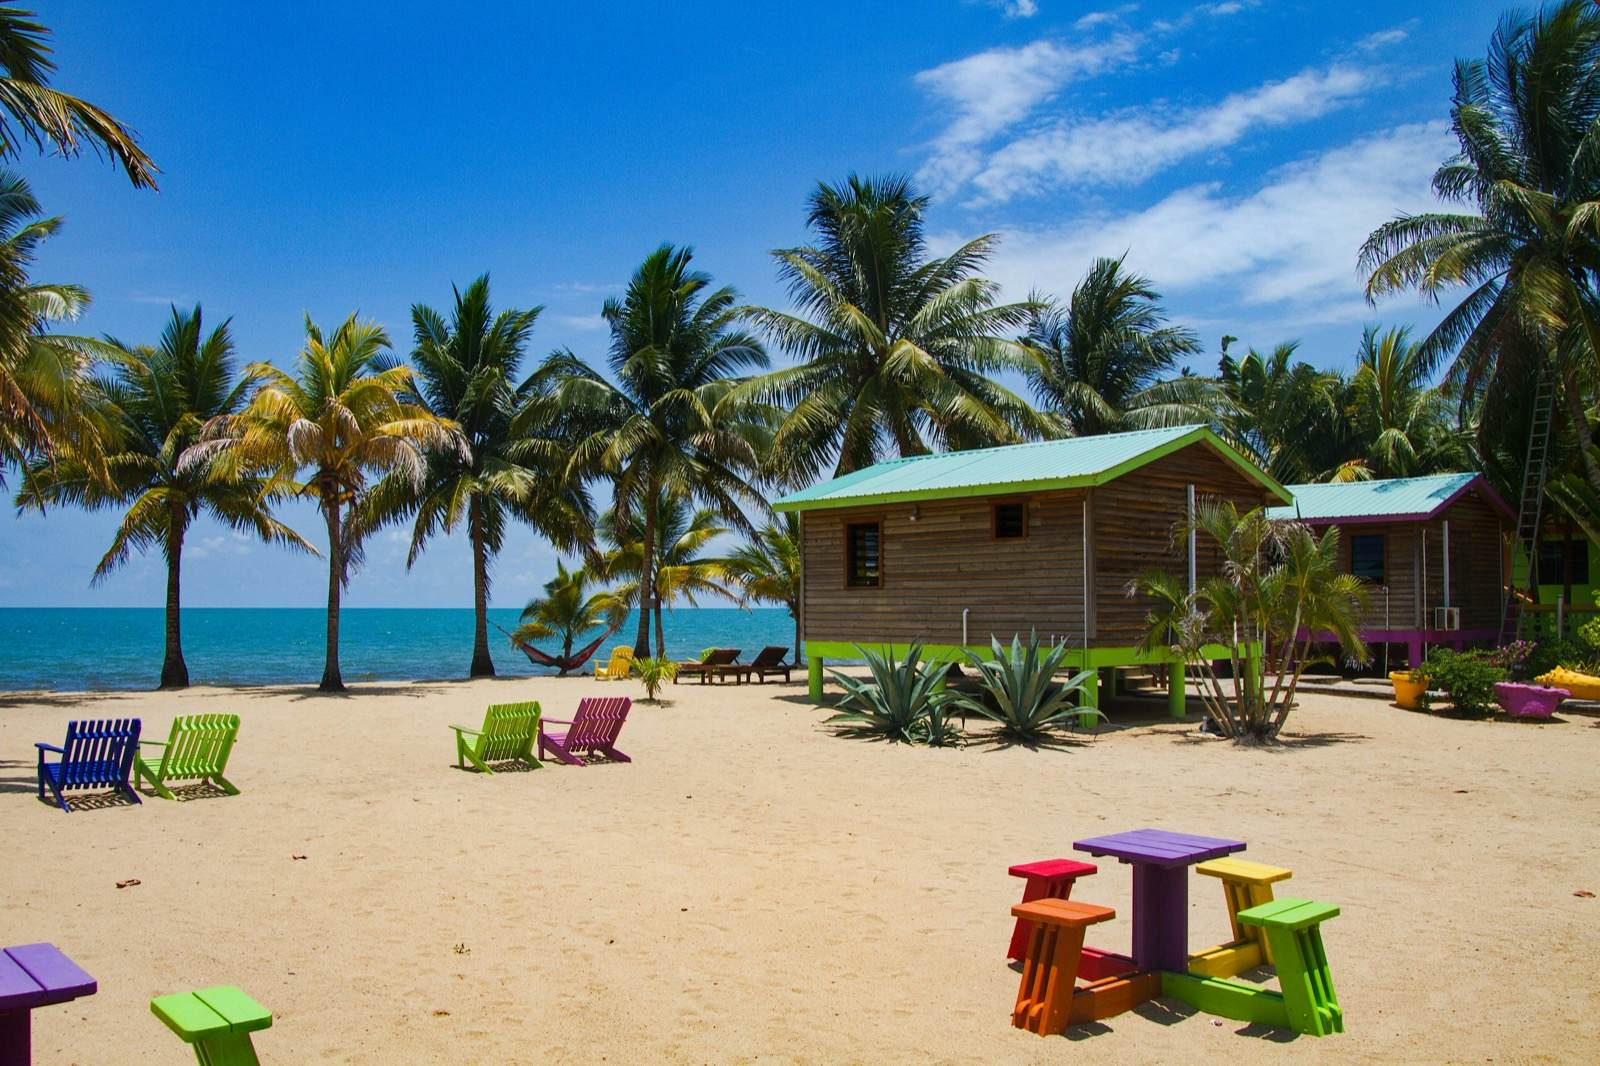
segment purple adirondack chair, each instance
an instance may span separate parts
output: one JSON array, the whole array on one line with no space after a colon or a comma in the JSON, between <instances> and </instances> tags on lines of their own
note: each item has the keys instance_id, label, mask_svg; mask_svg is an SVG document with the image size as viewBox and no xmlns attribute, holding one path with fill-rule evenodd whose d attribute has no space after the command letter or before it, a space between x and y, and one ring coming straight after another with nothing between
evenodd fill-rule
<instances>
[{"instance_id":1,"label":"purple adirondack chair","mask_svg":"<svg viewBox=\"0 0 1600 1066\"><path fill-rule=\"evenodd\" d=\"M572 765L586 765L586 761L577 753L602 754L614 761L631 762L629 757L616 749L615 743L631 707L631 699L624 697L598 697L581 699L574 720L540 719L539 752L541 758L550 755L562 762ZM561 724L569 727L564 733L549 733L545 731L546 724Z\"/></svg>"}]
</instances>

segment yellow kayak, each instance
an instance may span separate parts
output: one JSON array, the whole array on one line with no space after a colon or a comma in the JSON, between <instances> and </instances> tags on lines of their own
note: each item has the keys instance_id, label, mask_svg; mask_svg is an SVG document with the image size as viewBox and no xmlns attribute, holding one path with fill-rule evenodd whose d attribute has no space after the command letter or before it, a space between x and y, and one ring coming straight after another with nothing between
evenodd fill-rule
<instances>
[{"instance_id":1,"label":"yellow kayak","mask_svg":"<svg viewBox=\"0 0 1600 1066\"><path fill-rule=\"evenodd\" d=\"M1600 677L1581 673L1562 667L1558 667L1534 679L1541 684L1566 689L1570 692L1573 698L1584 700L1600 700Z\"/></svg>"}]
</instances>

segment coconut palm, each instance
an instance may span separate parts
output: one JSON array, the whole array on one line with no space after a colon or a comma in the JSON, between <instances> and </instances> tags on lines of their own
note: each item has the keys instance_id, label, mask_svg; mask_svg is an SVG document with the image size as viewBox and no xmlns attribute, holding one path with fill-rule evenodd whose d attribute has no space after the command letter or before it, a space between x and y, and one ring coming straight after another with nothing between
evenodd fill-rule
<instances>
[{"instance_id":1,"label":"coconut palm","mask_svg":"<svg viewBox=\"0 0 1600 1066\"><path fill-rule=\"evenodd\" d=\"M1471 462L1465 437L1454 421L1455 405L1446 386L1434 385L1407 328L1392 328L1380 333L1376 325L1365 328L1358 353L1356 370L1343 391L1344 420L1353 433L1361 454L1340 465L1334 480L1403 477L1460 469Z\"/></svg>"},{"instance_id":2,"label":"coconut palm","mask_svg":"<svg viewBox=\"0 0 1600 1066\"><path fill-rule=\"evenodd\" d=\"M602 626L613 628L620 626L629 608L625 598L607 589L589 593L592 576L583 566L570 571L558 560L557 575L544 585L544 595L529 601L521 613L521 622L512 634L514 640L524 643L554 639L560 642L562 650L560 658L564 664L572 658L574 645L585 633ZM559 676L566 676L569 667L561 665Z\"/></svg>"},{"instance_id":3,"label":"coconut palm","mask_svg":"<svg viewBox=\"0 0 1600 1066\"><path fill-rule=\"evenodd\" d=\"M424 449L462 449L461 437L455 425L404 399L416 390L411 371L392 360L388 334L376 323L358 321L353 313L328 337L307 315L305 323L306 340L291 375L267 363L252 364L247 373L259 384L247 407L238 415L216 420L208 431L209 447L200 452L230 468L267 473L269 488L316 499L326 527L329 565L325 668L319 688L326 691L343 691L339 660L340 596L361 556L362 538L366 532L361 506L372 476L398 474L419 485L425 473Z\"/></svg>"},{"instance_id":4,"label":"coconut palm","mask_svg":"<svg viewBox=\"0 0 1600 1066\"><path fill-rule=\"evenodd\" d=\"M562 549L573 549L587 538L591 508L579 480L567 476L568 447L559 410L542 395L538 379L516 380L527 342L541 309L492 311L488 278L485 274L455 293L450 320L421 303L412 308L415 344L412 354L419 394L410 399L438 419L459 425L466 447L430 450L420 485L413 484L409 471L398 470L373 487L368 499L369 526L412 517L408 569L434 536L465 528L471 547L475 625L470 677L495 675L488 644L487 615L492 563L502 548L510 520L522 519Z\"/></svg>"},{"instance_id":5,"label":"coconut palm","mask_svg":"<svg viewBox=\"0 0 1600 1066\"><path fill-rule=\"evenodd\" d=\"M816 243L773 252L796 307L793 312L754 308L754 320L799 363L764 376L745 390L789 410L772 440L770 473L787 484L810 481L831 462L839 475L867 466L882 458L1013 442L1045 432L1046 424L1026 401L988 376L1001 370L1022 371L1029 365L1021 345L1010 338L1027 325L1035 303L995 304L999 286L978 275L997 242L993 235L980 236L941 258L928 255L923 219L928 203L904 178L865 179L853 175L842 185L820 184L810 197L808 221Z\"/></svg>"},{"instance_id":6,"label":"coconut palm","mask_svg":"<svg viewBox=\"0 0 1600 1066\"><path fill-rule=\"evenodd\" d=\"M719 521L718 512L709 508L692 509L691 504L682 497L663 494L656 507L654 567L656 586L649 599L653 605L656 658L666 655L663 611L681 600L692 606L699 606L700 598L710 595L732 599L732 595L721 585L722 571L719 561L702 553L713 541L731 531ZM638 594L645 564L643 523L637 512L624 516L613 510L601 516L597 529L605 548L596 571L609 579L621 581L615 592L625 600L643 602Z\"/></svg>"},{"instance_id":7,"label":"coconut palm","mask_svg":"<svg viewBox=\"0 0 1600 1066\"><path fill-rule=\"evenodd\" d=\"M242 406L249 382L236 374L234 345L226 321L205 334L199 306L187 313L174 308L157 346L132 346L109 340L106 373L98 386L112 425L96 470L76 454L38 460L26 470L18 505L43 509L50 503L70 504L92 510L122 509L123 515L110 546L95 569L93 580L98 584L129 559L131 553L160 549L167 566L165 652L160 678L161 688L185 687L190 683L181 643L181 570L185 536L202 513L267 542L313 551L302 538L272 516L268 488L259 477L241 476L215 461L187 462L186 457L209 420L234 414Z\"/></svg>"},{"instance_id":8,"label":"coconut palm","mask_svg":"<svg viewBox=\"0 0 1600 1066\"><path fill-rule=\"evenodd\" d=\"M1600 10L1585 0L1566 0L1532 17L1509 15L1498 25L1485 60L1461 60L1455 69L1452 125L1461 151L1436 170L1432 188L1441 199L1469 210L1401 216L1372 232L1361 252L1369 299L1410 287L1435 300L1457 286L1469 290L1421 344L1420 359L1428 368L1453 355L1448 372L1464 410L1516 383L1554 376L1571 439L1588 442L1585 397L1594 384L1596 353L1600 353L1600 315L1596 314L1594 280L1600 260ZM1600 468L1587 447L1578 448L1590 481L1600 488ZM1480 433L1493 436L1508 419L1485 416Z\"/></svg>"},{"instance_id":9,"label":"coconut palm","mask_svg":"<svg viewBox=\"0 0 1600 1066\"><path fill-rule=\"evenodd\" d=\"M1045 301L1033 315L1025 339L1030 355L1025 372L1039 406L1061 418L1065 432L1077 436L1136 429L1212 422L1220 399L1213 383L1200 377L1169 377L1183 359L1202 350L1198 337L1186 328L1169 325L1158 294L1148 279L1125 270L1122 257L1098 259L1074 289L1066 306Z\"/></svg>"},{"instance_id":10,"label":"coconut palm","mask_svg":"<svg viewBox=\"0 0 1600 1066\"><path fill-rule=\"evenodd\" d=\"M89 102L48 86L56 68L49 44L50 31L30 11L8 6L0 8L0 158L16 159L24 141L41 150L52 149L64 156L77 156L85 145L117 160L135 187L155 188L156 166L138 145L135 133L102 109Z\"/></svg>"},{"instance_id":11,"label":"coconut palm","mask_svg":"<svg viewBox=\"0 0 1600 1066\"><path fill-rule=\"evenodd\" d=\"M1219 383L1226 400L1220 423L1223 435L1254 458L1257 464L1283 483L1306 481L1336 465L1349 454L1349 443L1342 438L1335 397L1339 379L1295 358L1297 343L1278 344L1269 354L1251 348L1243 358L1235 359L1224 349L1219 365Z\"/></svg>"},{"instance_id":12,"label":"coconut palm","mask_svg":"<svg viewBox=\"0 0 1600 1066\"><path fill-rule=\"evenodd\" d=\"M801 654L801 638L799 614L800 582L800 520L797 514L788 511L747 536L747 540L717 562L722 579L736 595L740 607L755 602L775 603L786 607L795 623L794 656L799 662Z\"/></svg>"},{"instance_id":13,"label":"coconut palm","mask_svg":"<svg viewBox=\"0 0 1600 1066\"><path fill-rule=\"evenodd\" d=\"M754 505L763 498L749 479L758 462L755 435L763 423L734 392L742 372L767 366L767 357L757 338L738 327L742 317L733 288L710 289L710 275L691 269L692 251L663 244L639 266L622 297L607 300L602 313L610 331L609 379L568 351L552 353L541 372L553 382L551 395L580 434L569 463L574 473L599 474L612 479L614 508L621 517L640 522L640 544L658 544L659 507L664 498L698 501L732 524L746 527L742 504ZM649 655L657 553L648 552L642 562L635 655Z\"/></svg>"}]
</instances>

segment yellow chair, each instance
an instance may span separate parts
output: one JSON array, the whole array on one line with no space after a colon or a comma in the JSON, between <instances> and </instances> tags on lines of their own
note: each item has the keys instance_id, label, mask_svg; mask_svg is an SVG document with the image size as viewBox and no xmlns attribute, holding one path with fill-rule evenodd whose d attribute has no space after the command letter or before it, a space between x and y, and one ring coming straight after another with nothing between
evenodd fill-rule
<instances>
[{"instance_id":1,"label":"yellow chair","mask_svg":"<svg viewBox=\"0 0 1600 1066\"><path fill-rule=\"evenodd\" d=\"M603 664L597 663L595 667L595 679L600 680L625 680L630 676L634 655L632 646L619 646L612 649L609 660Z\"/></svg>"},{"instance_id":2,"label":"yellow chair","mask_svg":"<svg viewBox=\"0 0 1600 1066\"><path fill-rule=\"evenodd\" d=\"M1226 857L1197 864L1196 873L1220 878L1235 940L1189 956L1189 973L1218 978L1230 977L1273 961L1264 931L1260 926L1241 923L1238 916L1240 911L1274 901L1272 883L1291 878L1291 870L1231 857Z\"/></svg>"}]
</instances>

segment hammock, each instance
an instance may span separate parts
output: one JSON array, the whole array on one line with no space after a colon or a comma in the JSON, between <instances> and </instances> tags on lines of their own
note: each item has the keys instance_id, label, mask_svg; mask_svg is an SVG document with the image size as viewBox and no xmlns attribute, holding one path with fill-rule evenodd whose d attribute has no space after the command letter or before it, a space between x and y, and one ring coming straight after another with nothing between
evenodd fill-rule
<instances>
[{"instance_id":1,"label":"hammock","mask_svg":"<svg viewBox=\"0 0 1600 1066\"><path fill-rule=\"evenodd\" d=\"M516 636L497 623L493 623L497 629L506 634L513 646L522 651L535 666L554 667L563 673L580 668L604 642L622 627L620 623L607 629L595 640L567 658L550 655L531 645L519 640Z\"/></svg>"}]
</instances>

